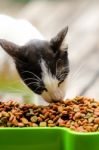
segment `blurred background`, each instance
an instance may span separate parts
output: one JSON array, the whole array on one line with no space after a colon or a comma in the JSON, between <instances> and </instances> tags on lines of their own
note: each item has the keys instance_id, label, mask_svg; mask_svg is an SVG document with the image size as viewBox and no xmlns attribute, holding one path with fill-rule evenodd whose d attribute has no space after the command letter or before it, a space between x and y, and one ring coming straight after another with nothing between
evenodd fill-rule
<instances>
[{"instance_id":1,"label":"blurred background","mask_svg":"<svg viewBox=\"0 0 99 150\"><path fill-rule=\"evenodd\" d=\"M30 21L48 40L56 34L60 30L65 26L68 25L69 29L67 37L67 41L69 49L68 49L70 64L70 72L66 97L73 97L77 95L83 95L99 99L99 88L98 90L99 84L99 0L74 0L76 1L70 0L4 0L0 0L0 14L6 14L18 18L24 18ZM26 102L30 102L34 100L33 93L23 84L18 75L15 68L11 71L11 65L13 65L13 61L9 64L9 58L11 59L7 54L4 59L0 58L0 99L13 99Z\"/></svg>"}]
</instances>

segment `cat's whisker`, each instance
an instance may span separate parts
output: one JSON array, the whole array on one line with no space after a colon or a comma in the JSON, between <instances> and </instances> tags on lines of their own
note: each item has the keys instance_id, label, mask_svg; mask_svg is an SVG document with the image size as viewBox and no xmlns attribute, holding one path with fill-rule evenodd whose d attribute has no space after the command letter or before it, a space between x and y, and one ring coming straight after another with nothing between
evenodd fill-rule
<instances>
[{"instance_id":1,"label":"cat's whisker","mask_svg":"<svg viewBox=\"0 0 99 150\"><path fill-rule=\"evenodd\" d=\"M41 81L37 80L39 79L33 78L33 80L38 82L41 83L42 83L42 79Z\"/></svg>"},{"instance_id":2,"label":"cat's whisker","mask_svg":"<svg viewBox=\"0 0 99 150\"><path fill-rule=\"evenodd\" d=\"M23 72L27 72L31 74L36 77L40 82L41 80L37 75L30 71L25 71Z\"/></svg>"},{"instance_id":3,"label":"cat's whisker","mask_svg":"<svg viewBox=\"0 0 99 150\"><path fill-rule=\"evenodd\" d=\"M67 67L63 67L61 71L57 71L56 76L58 77L63 73L61 72L66 72L66 70L70 70L69 69L68 65ZM67 72L67 74L68 74L68 73Z\"/></svg>"},{"instance_id":4,"label":"cat's whisker","mask_svg":"<svg viewBox=\"0 0 99 150\"><path fill-rule=\"evenodd\" d=\"M27 78L23 80L24 82L30 80L35 80L32 78Z\"/></svg>"},{"instance_id":5,"label":"cat's whisker","mask_svg":"<svg viewBox=\"0 0 99 150\"><path fill-rule=\"evenodd\" d=\"M61 79L66 75L68 75L68 73L66 72L63 73L56 76Z\"/></svg>"},{"instance_id":6,"label":"cat's whisker","mask_svg":"<svg viewBox=\"0 0 99 150\"><path fill-rule=\"evenodd\" d=\"M31 83L27 84L28 86L32 84L39 86L41 84L38 82L29 82Z\"/></svg>"},{"instance_id":7,"label":"cat's whisker","mask_svg":"<svg viewBox=\"0 0 99 150\"><path fill-rule=\"evenodd\" d=\"M37 89L41 88L40 87L39 85L35 90L36 93Z\"/></svg>"},{"instance_id":8,"label":"cat's whisker","mask_svg":"<svg viewBox=\"0 0 99 150\"><path fill-rule=\"evenodd\" d=\"M70 69L69 68L67 65L66 67L62 67L61 72L63 72ZM57 71L57 73L60 73L60 71Z\"/></svg>"},{"instance_id":9,"label":"cat's whisker","mask_svg":"<svg viewBox=\"0 0 99 150\"><path fill-rule=\"evenodd\" d=\"M35 78L27 78L23 80L24 82L30 80L38 82L42 82Z\"/></svg>"},{"instance_id":10,"label":"cat's whisker","mask_svg":"<svg viewBox=\"0 0 99 150\"><path fill-rule=\"evenodd\" d=\"M73 73L69 75L69 86L67 87L69 87L74 84L75 84L75 83L79 77L81 71L84 69L85 63L84 63L80 65L78 69L74 72L71 72Z\"/></svg>"},{"instance_id":11,"label":"cat's whisker","mask_svg":"<svg viewBox=\"0 0 99 150\"><path fill-rule=\"evenodd\" d=\"M24 71L21 73L29 73L36 77L40 82L42 81L37 75L32 72L28 71Z\"/></svg>"},{"instance_id":12,"label":"cat's whisker","mask_svg":"<svg viewBox=\"0 0 99 150\"><path fill-rule=\"evenodd\" d=\"M60 74L59 77L62 77L64 75L68 75L68 73L66 72L64 72Z\"/></svg>"}]
</instances>

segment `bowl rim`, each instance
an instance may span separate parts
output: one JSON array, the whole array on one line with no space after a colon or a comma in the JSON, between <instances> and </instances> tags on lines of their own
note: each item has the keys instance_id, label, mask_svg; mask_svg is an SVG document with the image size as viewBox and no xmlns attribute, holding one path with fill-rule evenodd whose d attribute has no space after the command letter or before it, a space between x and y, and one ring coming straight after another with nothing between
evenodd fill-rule
<instances>
[{"instance_id":1,"label":"bowl rim","mask_svg":"<svg viewBox=\"0 0 99 150\"><path fill-rule=\"evenodd\" d=\"M38 131L43 130L47 130L45 131L50 130L63 131L69 133L73 135L79 135L83 136L87 135L85 136L94 135L99 135L99 132L98 131L94 132L80 132L74 131L68 128L64 127L0 127L0 131L3 130L8 130L6 131L14 130L12 131L16 130L20 131L25 130L40 130Z\"/></svg>"}]
</instances>

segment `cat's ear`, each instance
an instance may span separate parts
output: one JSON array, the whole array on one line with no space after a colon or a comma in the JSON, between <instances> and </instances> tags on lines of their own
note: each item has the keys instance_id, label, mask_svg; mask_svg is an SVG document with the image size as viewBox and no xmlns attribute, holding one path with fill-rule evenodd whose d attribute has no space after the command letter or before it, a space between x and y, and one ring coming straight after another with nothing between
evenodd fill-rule
<instances>
[{"instance_id":1,"label":"cat's ear","mask_svg":"<svg viewBox=\"0 0 99 150\"><path fill-rule=\"evenodd\" d=\"M9 41L2 39L0 39L0 45L10 56L14 57L18 57L19 53L19 46Z\"/></svg>"},{"instance_id":2,"label":"cat's ear","mask_svg":"<svg viewBox=\"0 0 99 150\"><path fill-rule=\"evenodd\" d=\"M56 51L61 48L64 43L65 38L68 31L68 26L67 26L61 30L55 37L50 40L50 44L53 50Z\"/></svg>"}]
</instances>

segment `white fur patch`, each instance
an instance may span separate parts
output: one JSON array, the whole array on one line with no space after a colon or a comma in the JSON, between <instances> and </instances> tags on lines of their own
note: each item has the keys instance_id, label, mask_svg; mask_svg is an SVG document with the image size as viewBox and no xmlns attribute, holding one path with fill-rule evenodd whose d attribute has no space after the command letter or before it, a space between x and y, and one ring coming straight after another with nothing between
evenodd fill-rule
<instances>
[{"instance_id":1,"label":"white fur patch","mask_svg":"<svg viewBox=\"0 0 99 150\"><path fill-rule=\"evenodd\" d=\"M67 79L65 79L63 83L62 82L58 88L58 84L59 82L58 80L54 75L53 77L50 71L49 71L46 63L42 58L41 62L42 74L42 79L47 90L48 91L44 91L41 96L48 102L52 102L53 100L56 101L62 100L65 96L66 91Z\"/></svg>"},{"instance_id":2,"label":"white fur patch","mask_svg":"<svg viewBox=\"0 0 99 150\"><path fill-rule=\"evenodd\" d=\"M29 21L21 19L16 19L12 17L5 15L0 15L0 39L4 39L15 43L16 44L20 45L24 45L24 44L33 39L38 39L42 40L44 39L42 35L39 32ZM8 59L9 57L7 53L6 55L6 53L0 46L0 71L2 71L4 63L5 63L5 59ZM9 68L11 68L12 70L16 67L13 65L15 64L11 65L12 64L12 60L10 59L8 63L9 64Z\"/></svg>"},{"instance_id":3,"label":"white fur patch","mask_svg":"<svg viewBox=\"0 0 99 150\"><path fill-rule=\"evenodd\" d=\"M33 39L39 39L43 40L44 39L42 35L39 32L29 21L22 19L16 19L12 17L10 17L6 15L0 15L0 38L3 39L8 40L15 43L15 44L22 45L23 45L29 41Z\"/></svg>"}]
</instances>

